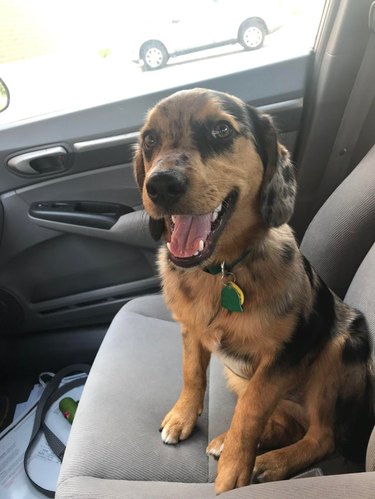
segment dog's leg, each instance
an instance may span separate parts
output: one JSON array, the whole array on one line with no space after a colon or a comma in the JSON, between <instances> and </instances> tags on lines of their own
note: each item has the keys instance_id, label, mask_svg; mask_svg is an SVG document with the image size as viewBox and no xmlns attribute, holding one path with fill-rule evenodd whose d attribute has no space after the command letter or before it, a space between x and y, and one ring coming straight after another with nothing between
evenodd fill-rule
<instances>
[{"instance_id":1,"label":"dog's leg","mask_svg":"<svg viewBox=\"0 0 375 499\"><path fill-rule=\"evenodd\" d=\"M339 352L335 345L331 346L311 368L311 374L306 386L305 395L305 405L308 427L305 436L293 445L263 454L257 458L254 471L254 477L259 481L269 481L280 480L292 475L323 458L334 450L334 414L341 374L340 370L341 364L339 358Z\"/></svg>"},{"instance_id":2,"label":"dog's leg","mask_svg":"<svg viewBox=\"0 0 375 499\"><path fill-rule=\"evenodd\" d=\"M260 441L260 449L275 449L289 445L290 445L300 440L306 434L307 422L304 408L298 403L288 400L282 400L277 406L267 423Z\"/></svg>"},{"instance_id":3,"label":"dog's leg","mask_svg":"<svg viewBox=\"0 0 375 499\"><path fill-rule=\"evenodd\" d=\"M277 406L275 410L266 425L260 441L259 447L261 450L270 449L274 449L286 446L296 442L302 438L306 432L306 422L305 411L301 405L289 400L282 400ZM219 458L224 447L226 431L211 440L206 449L206 454L214 457Z\"/></svg>"},{"instance_id":4,"label":"dog's leg","mask_svg":"<svg viewBox=\"0 0 375 499\"><path fill-rule=\"evenodd\" d=\"M239 487L247 485L250 481L258 445L266 424L277 404L291 386L292 378L287 375L272 375L268 368L269 362L264 367L260 366L248 383L246 390L239 398L234 413L230 427L225 437L224 447L219 460L217 476L215 483L216 493L221 493Z\"/></svg>"},{"instance_id":5,"label":"dog's leg","mask_svg":"<svg viewBox=\"0 0 375 499\"><path fill-rule=\"evenodd\" d=\"M187 439L191 433L196 423L198 417L201 413L203 409L203 402L206 385L206 372L210 357L210 352L204 348L196 335L183 332L183 386L178 400L171 410L165 417L161 424L162 436L163 443L174 444L181 440Z\"/></svg>"},{"instance_id":6,"label":"dog's leg","mask_svg":"<svg viewBox=\"0 0 375 499\"><path fill-rule=\"evenodd\" d=\"M334 435L332 425L322 421L316 414L312 423L304 437L296 443L284 448L268 452L262 455L257 458L254 470L254 480L262 482L280 480L292 475L324 457L334 450Z\"/></svg>"}]
</instances>

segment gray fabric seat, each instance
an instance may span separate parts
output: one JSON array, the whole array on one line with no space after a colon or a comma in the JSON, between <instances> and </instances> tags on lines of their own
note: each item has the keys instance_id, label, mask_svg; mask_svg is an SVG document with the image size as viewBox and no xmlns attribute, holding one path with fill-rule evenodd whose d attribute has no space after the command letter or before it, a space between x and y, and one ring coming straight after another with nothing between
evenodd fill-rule
<instances>
[{"instance_id":1,"label":"gray fabric seat","mask_svg":"<svg viewBox=\"0 0 375 499\"><path fill-rule=\"evenodd\" d=\"M157 430L162 419L177 398L181 384L181 341L178 325L172 321L161 296L156 295L133 300L120 310L111 325L96 358L81 399L69 440L61 471L56 497L60 499L87 498L93 499L118 498L204 498L215 497L212 484L215 474L216 462L204 454L209 440L229 427L235 400L225 386L221 365L215 358L211 361L204 411L194 432L190 439L175 446L164 445ZM338 189L321 209L307 232L302 248L309 256L318 272L320 259L329 284L335 288L335 275L346 272L349 276L337 285L347 302L363 311L374 335L375 331L375 252L373 224L375 217L375 203L367 190L357 188L348 198L348 187L352 179L360 185L359 172L367 186L374 175L375 161L375 148ZM367 473L360 473L309 478L249 486L221 495L230 498L286 498L341 497L373 498L375 487L375 434L373 434L367 453ZM348 200L362 209L361 222L369 228L366 232L358 222L353 228L359 228L353 239L360 252L354 265L352 258L352 248L341 258L334 269L342 243L340 235L332 234L328 219L338 211L349 226L353 216L350 210L339 210ZM360 243L361 235L373 231L371 244L367 243L367 257ZM318 253L314 245L318 236L325 249ZM375 194L375 180L371 191ZM352 263L346 266L345 258Z\"/></svg>"}]
</instances>

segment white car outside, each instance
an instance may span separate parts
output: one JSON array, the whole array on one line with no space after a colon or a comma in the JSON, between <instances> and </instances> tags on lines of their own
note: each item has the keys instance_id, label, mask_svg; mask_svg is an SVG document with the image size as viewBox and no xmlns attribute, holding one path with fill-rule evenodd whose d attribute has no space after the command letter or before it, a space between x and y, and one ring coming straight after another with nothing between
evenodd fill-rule
<instances>
[{"instance_id":1,"label":"white car outside","mask_svg":"<svg viewBox=\"0 0 375 499\"><path fill-rule=\"evenodd\" d=\"M175 9L167 16L165 10L161 18L156 17L152 23L137 31L137 39L133 40L135 52L133 50L133 59L142 62L145 70L154 70L165 66L169 58L175 56L222 45L239 43L247 50L255 50L262 46L266 35L274 31L282 25L282 13L278 6L278 0L201 0L198 5L186 2L186 7L180 7L179 12Z\"/></svg>"}]
</instances>

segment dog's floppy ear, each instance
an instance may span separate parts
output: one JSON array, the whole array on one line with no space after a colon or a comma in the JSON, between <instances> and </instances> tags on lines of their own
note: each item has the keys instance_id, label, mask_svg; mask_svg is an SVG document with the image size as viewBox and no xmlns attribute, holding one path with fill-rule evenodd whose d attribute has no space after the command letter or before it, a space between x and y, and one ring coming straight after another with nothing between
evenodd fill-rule
<instances>
[{"instance_id":1,"label":"dog's floppy ear","mask_svg":"<svg viewBox=\"0 0 375 499\"><path fill-rule=\"evenodd\" d=\"M290 159L289 154L286 148L278 142L277 132L270 116L260 113L250 106L248 106L248 112L257 149L264 166L264 173L260 196L260 207L262 218L268 227L278 227L283 224L288 222L291 217L293 212L296 193L296 182L293 165Z\"/></svg>"},{"instance_id":2,"label":"dog's floppy ear","mask_svg":"<svg viewBox=\"0 0 375 499\"><path fill-rule=\"evenodd\" d=\"M140 145L138 144L137 143L133 160L133 165L134 173L136 180L137 184L142 195L143 186L145 178L145 171L143 157Z\"/></svg>"},{"instance_id":3,"label":"dog's floppy ear","mask_svg":"<svg viewBox=\"0 0 375 499\"><path fill-rule=\"evenodd\" d=\"M144 181L145 179L145 171L143 157L141 149L139 145L137 145L135 152L133 164L134 168L134 174L139 188L142 195ZM149 227L150 233L152 238L156 241L160 240L164 231L164 220L162 219L157 220L149 217Z\"/></svg>"}]
</instances>

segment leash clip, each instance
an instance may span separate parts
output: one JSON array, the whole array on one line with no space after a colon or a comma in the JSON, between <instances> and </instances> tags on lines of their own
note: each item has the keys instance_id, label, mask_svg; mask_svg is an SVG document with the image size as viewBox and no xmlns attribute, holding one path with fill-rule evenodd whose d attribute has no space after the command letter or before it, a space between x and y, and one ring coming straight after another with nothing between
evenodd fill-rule
<instances>
[{"instance_id":1,"label":"leash clip","mask_svg":"<svg viewBox=\"0 0 375 499\"><path fill-rule=\"evenodd\" d=\"M221 276L223 287L221 293L221 306L231 312L243 312L243 306L245 299L244 294L242 290L235 282L236 281L235 274L225 269L225 262L221 262Z\"/></svg>"},{"instance_id":2,"label":"leash clip","mask_svg":"<svg viewBox=\"0 0 375 499\"><path fill-rule=\"evenodd\" d=\"M235 283L236 281L236 279L235 274L225 269L225 264L224 260L221 264L221 278L224 285L226 285L231 282Z\"/></svg>"}]
</instances>

